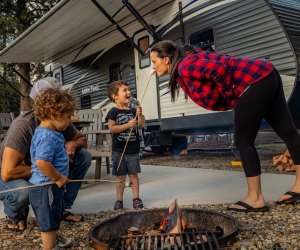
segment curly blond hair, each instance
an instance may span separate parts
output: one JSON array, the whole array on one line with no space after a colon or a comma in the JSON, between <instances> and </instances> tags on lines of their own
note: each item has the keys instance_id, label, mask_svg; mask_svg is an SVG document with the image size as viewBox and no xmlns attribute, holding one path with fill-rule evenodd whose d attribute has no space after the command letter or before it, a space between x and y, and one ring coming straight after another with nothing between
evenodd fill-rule
<instances>
[{"instance_id":1,"label":"curly blond hair","mask_svg":"<svg viewBox=\"0 0 300 250\"><path fill-rule=\"evenodd\" d=\"M60 117L64 114L68 114L73 115L76 109L76 102L72 95L66 92L59 89L45 89L47 90L43 91L41 95L36 97L34 103L34 113L36 117L40 120L48 119L49 118L53 115Z\"/></svg>"}]
</instances>

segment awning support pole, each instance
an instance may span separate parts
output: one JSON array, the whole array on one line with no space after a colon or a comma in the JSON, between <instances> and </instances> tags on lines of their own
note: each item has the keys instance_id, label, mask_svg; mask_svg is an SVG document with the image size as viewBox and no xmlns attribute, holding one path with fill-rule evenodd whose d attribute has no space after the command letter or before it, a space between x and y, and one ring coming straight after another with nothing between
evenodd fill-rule
<instances>
[{"instance_id":1,"label":"awning support pole","mask_svg":"<svg viewBox=\"0 0 300 250\"><path fill-rule=\"evenodd\" d=\"M139 13L131 4L129 1L130 0L122 0L123 3L134 16L142 25L149 33L153 38L155 42L161 40L161 38L155 31L145 20Z\"/></svg>"},{"instance_id":2,"label":"awning support pole","mask_svg":"<svg viewBox=\"0 0 300 250\"><path fill-rule=\"evenodd\" d=\"M134 42L126 33L115 21L105 10L96 0L91 0L95 5L106 17L112 24L116 25L116 27L120 32L134 48L143 56L145 56L145 54Z\"/></svg>"},{"instance_id":3,"label":"awning support pole","mask_svg":"<svg viewBox=\"0 0 300 250\"><path fill-rule=\"evenodd\" d=\"M183 19L182 4L181 0L179 3L179 15L181 30L182 35L181 37L181 41L182 45L185 45L185 31Z\"/></svg>"}]
</instances>

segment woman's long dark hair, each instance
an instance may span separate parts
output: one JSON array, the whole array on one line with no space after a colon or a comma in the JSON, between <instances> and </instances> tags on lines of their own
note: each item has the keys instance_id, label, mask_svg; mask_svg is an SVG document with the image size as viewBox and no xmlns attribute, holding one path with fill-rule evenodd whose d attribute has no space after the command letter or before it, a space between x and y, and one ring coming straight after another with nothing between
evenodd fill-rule
<instances>
[{"instance_id":1,"label":"woman's long dark hair","mask_svg":"<svg viewBox=\"0 0 300 250\"><path fill-rule=\"evenodd\" d=\"M191 54L197 53L197 52L193 46L189 45L179 46L174 42L170 40L165 40L157 43L151 47L150 52L156 52L158 57L161 58L168 57L170 62L170 75L169 84L168 86L170 90L172 103L173 101L174 103L176 96L178 96L179 91L177 87L178 67L178 66L180 62L186 55Z\"/></svg>"}]
</instances>

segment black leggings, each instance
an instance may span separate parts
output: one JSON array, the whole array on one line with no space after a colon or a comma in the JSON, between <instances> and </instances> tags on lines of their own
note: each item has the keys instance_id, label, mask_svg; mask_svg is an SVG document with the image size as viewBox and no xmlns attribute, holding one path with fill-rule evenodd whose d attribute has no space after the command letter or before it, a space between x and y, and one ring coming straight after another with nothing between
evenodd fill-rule
<instances>
[{"instance_id":1,"label":"black leggings","mask_svg":"<svg viewBox=\"0 0 300 250\"><path fill-rule=\"evenodd\" d=\"M235 143L240 153L242 163L246 177L251 177L261 175L261 167L259 157L255 148L254 142L263 119L267 121L278 135L285 142L295 165L300 165L300 136L296 129L289 111L284 95L283 87L281 78L278 72L275 69L270 75L259 82L249 87L238 100L234 110L234 137Z\"/></svg>"}]
</instances>

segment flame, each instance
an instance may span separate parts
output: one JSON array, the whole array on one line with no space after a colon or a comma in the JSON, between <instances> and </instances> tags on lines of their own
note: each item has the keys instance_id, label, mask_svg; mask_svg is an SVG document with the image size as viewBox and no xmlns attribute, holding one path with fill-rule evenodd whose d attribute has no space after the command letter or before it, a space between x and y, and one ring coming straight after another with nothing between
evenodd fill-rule
<instances>
[{"instance_id":1,"label":"flame","mask_svg":"<svg viewBox=\"0 0 300 250\"><path fill-rule=\"evenodd\" d=\"M187 224L186 220L183 218L181 218L181 227L183 232L186 230Z\"/></svg>"},{"instance_id":2,"label":"flame","mask_svg":"<svg viewBox=\"0 0 300 250\"><path fill-rule=\"evenodd\" d=\"M160 223L160 225L158 229L160 232L177 233L180 231L184 232L186 230L187 224L186 220L185 219L181 217L180 220L181 231L179 228L179 225L177 225L170 230L169 226L169 221L167 219L163 219Z\"/></svg>"},{"instance_id":3,"label":"flame","mask_svg":"<svg viewBox=\"0 0 300 250\"><path fill-rule=\"evenodd\" d=\"M158 230L162 232L167 232L168 231L169 221L167 219L163 219L160 223L159 229Z\"/></svg>"}]
</instances>

